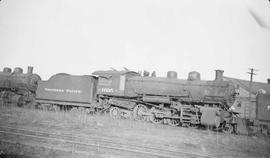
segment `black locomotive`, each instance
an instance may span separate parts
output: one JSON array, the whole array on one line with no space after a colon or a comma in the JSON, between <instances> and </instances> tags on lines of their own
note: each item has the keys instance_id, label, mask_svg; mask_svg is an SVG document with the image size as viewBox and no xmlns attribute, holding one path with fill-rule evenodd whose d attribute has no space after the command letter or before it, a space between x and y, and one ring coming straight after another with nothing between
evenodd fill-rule
<instances>
[{"instance_id":1,"label":"black locomotive","mask_svg":"<svg viewBox=\"0 0 270 158\"><path fill-rule=\"evenodd\" d=\"M130 71L96 71L93 74L98 76L97 97L102 100L102 104L110 104L110 114L114 117L132 117L138 120L148 120L154 123L167 123L173 126L188 126L207 125L214 126L221 129L225 132L233 133L234 122L232 114L228 110L233 103L236 93L234 85L228 81L223 81L223 71L217 69L216 74L216 79L213 81L206 81L200 80L200 74L197 72L190 72L187 80L177 79L177 73L173 71L167 72L167 78L161 77L157 77L141 76L137 73Z\"/></svg>"},{"instance_id":2,"label":"black locomotive","mask_svg":"<svg viewBox=\"0 0 270 158\"><path fill-rule=\"evenodd\" d=\"M53 109L58 107L66 109L73 109L77 107L83 108L89 111L108 111L112 117L119 118L133 118L137 120L146 120L155 123L165 123L174 126L188 126L209 125L221 129L225 132L232 132L235 123L231 114L228 110L233 103L236 94L234 86L231 82L222 80L223 71L219 70L216 71L216 79L213 81L206 81L200 80L200 74L197 72L191 72L187 80L177 79L177 73L172 71L167 73L167 78L161 77L156 77L142 76L136 72L132 71L120 71L111 70L107 71L95 71L92 76L74 76L66 74L57 74L53 76L47 81L39 81L36 98L38 104L48 107L48 104Z\"/></svg>"},{"instance_id":3,"label":"black locomotive","mask_svg":"<svg viewBox=\"0 0 270 158\"><path fill-rule=\"evenodd\" d=\"M4 104L13 103L17 104L19 106L25 105L29 103L33 103L35 99L35 93L38 85L38 81L41 80L40 76L36 74L33 74L33 67L28 67L28 69L27 73L23 73L23 69L18 67L15 68L13 72L12 72L11 68L4 68L2 73L1 71L0 73L0 98Z\"/></svg>"}]
</instances>

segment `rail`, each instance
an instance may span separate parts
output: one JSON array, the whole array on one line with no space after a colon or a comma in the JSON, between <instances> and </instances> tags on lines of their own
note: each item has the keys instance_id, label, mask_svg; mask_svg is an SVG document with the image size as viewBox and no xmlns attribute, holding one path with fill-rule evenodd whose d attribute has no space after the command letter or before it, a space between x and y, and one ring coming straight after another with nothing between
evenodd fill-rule
<instances>
[{"instance_id":1,"label":"rail","mask_svg":"<svg viewBox=\"0 0 270 158\"><path fill-rule=\"evenodd\" d=\"M0 138L4 136L4 137L8 136L15 136L24 137L28 139L36 139L37 142L42 141L58 143L67 144L78 147L88 148L101 150L101 149L113 151L123 152L128 154L128 155L132 154L151 157L195 157L210 158L217 157L217 155L208 155L204 154L194 153L184 151L165 149L158 147L152 147L144 145L131 143L120 143L107 139L97 137L93 138L78 137L78 136L58 134L35 130L24 129L20 128L20 129L8 126L0 126ZM81 153L83 154L87 154L87 151L81 151L77 149L75 152ZM65 148L54 148L57 150L65 151Z\"/></svg>"}]
</instances>

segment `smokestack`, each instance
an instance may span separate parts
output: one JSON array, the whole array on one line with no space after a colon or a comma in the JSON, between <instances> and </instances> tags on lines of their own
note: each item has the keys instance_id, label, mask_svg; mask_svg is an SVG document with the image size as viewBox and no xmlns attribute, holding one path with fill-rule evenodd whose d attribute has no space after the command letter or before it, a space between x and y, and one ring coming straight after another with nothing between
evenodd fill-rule
<instances>
[{"instance_id":1,"label":"smokestack","mask_svg":"<svg viewBox=\"0 0 270 158\"><path fill-rule=\"evenodd\" d=\"M268 78L267 81L268 84L270 84L270 78Z\"/></svg>"},{"instance_id":2,"label":"smokestack","mask_svg":"<svg viewBox=\"0 0 270 158\"><path fill-rule=\"evenodd\" d=\"M33 72L33 67L32 66L28 66L27 74L32 74Z\"/></svg>"},{"instance_id":3,"label":"smokestack","mask_svg":"<svg viewBox=\"0 0 270 158\"><path fill-rule=\"evenodd\" d=\"M223 72L225 71L221 70L215 70L216 72L215 80L218 81L223 81Z\"/></svg>"}]
</instances>

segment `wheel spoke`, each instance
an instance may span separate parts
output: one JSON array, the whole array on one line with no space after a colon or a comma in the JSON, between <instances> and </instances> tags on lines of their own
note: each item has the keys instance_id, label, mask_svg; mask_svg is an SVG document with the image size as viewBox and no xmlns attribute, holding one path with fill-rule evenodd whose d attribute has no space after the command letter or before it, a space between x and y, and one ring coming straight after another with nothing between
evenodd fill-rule
<instances>
[{"instance_id":1,"label":"wheel spoke","mask_svg":"<svg viewBox=\"0 0 270 158\"><path fill-rule=\"evenodd\" d=\"M154 114L150 116L150 120L152 123L159 124L163 123L163 119L161 118L156 117Z\"/></svg>"},{"instance_id":2,"label":"wheel spoke","mask_svg":"<svg viewBox=\"0 0 270 158\"><path fill-rule=\"evenodd\" d=\"M69 111L73 113L78 113L79 111L77 107L74 107Z\"/></svg>"},{"instance_id":3,"label":"wheel spoke","mask_svg":"<svg viewBox=\"0 0 270 158\"><path fill-rule=\"evenodd\" d=\"M229 134L233 133L234 130L232 125L227 123L223 126L223 127L222 131L227 134Z\"/></svg>"},{"instance_id":4,"label":"wheel spoke","mask_svg":"<svg viewBox=\"0 0 270 158\"><path fill-rule=\"evenodd\" d=\"M146 106L140 104L136 106L133 111L133 116L135 120L139 120L142 121L147 119L147 116L144 114L146 114L148 110Z\"/></svg>"},{"instance_id":5,"label":"wheel spoke","mask_svg":"<svg viewBox=\"0 0 270 158\"><path fill-rule=\"evenodd\" d=\"M113 118L120 118L120 109L116 107L111 107L110 110L110 116Z\"/></svg>"}]
</instances>

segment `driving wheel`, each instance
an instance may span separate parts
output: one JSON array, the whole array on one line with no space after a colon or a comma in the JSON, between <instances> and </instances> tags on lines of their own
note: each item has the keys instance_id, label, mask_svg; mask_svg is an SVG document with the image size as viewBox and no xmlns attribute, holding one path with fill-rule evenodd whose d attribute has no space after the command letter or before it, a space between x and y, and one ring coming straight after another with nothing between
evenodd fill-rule
<instances>
[{"instance_id":1,"label":"driving wheel","mask_svg":"<svg viewBox=\"0 0 270 158\"><path fill-rule=\"evenodd\" d=\"M147 119L147 115L146 115L148 111L147 107L144 105L140 104L136 106L133 111L133 116L135 120L137 120L142 121Z\"/></svg>"},{"instance_id":2,"label":"driving wheel","mask_svg":"<svg viewBox=\"0 0 270 158\"><path fill-rule=\"evenodd\" d=\"M117 107L111 107L110 110L110 116L113 118L120 118L120 109Z\"/></svg>"}]
</instances>

